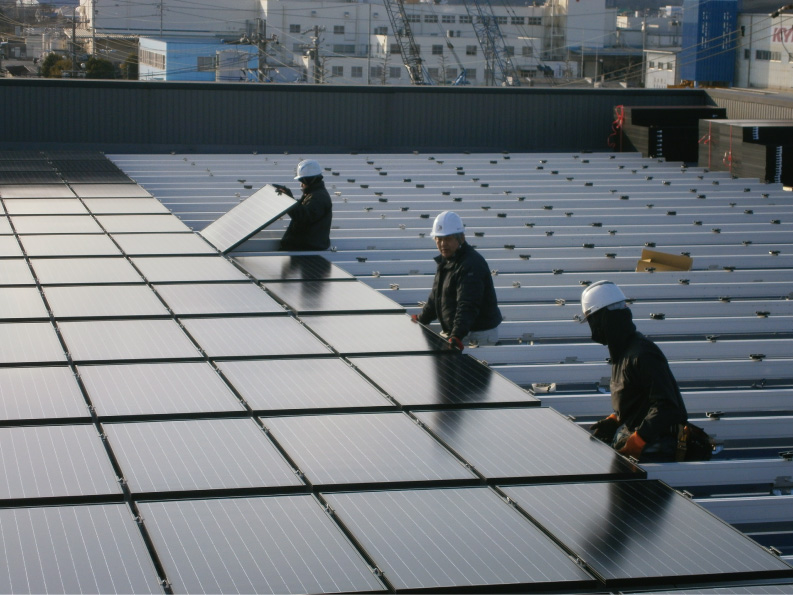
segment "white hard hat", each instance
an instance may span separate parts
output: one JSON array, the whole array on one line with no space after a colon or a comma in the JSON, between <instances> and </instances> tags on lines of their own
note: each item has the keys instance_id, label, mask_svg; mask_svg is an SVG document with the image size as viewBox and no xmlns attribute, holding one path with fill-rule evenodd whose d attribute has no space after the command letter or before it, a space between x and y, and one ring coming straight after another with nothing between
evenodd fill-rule
<instances>
[{"instance_id":1,"label":"white hard hat","mask_svg":"<svg viewBox=\"0 0 793 595\"><path fill-rule=\"evenodd\" d=\"M462 233L465 231L461 218L456 213L448 211L444 211L438 215L434 221L431 233L431 237L442 237Z\"/></svg>"},{"instance_id":2,"label":"white hard hat","mask_svg":"<svg viewBox=\"0 0 793 595\"><path fill-rule=\"evenodd\" d=\"M299 180L303 178L317 176L323 174L319 163L315 160L302 160L297 166L295 180Z\"/></svg>"},{"instance_id":3,"label":"white hard hat","mask_svg":"<svg viewBox=\"0 0 793 595\"><path fill-rule=\"evenodd\" d=\"M579 322L583 323L593 314L603 308L626 301L626 297L622 291L617 285L610 281L601 280L589 285L582 291L581 300L582 314L579 318Z\"/></svg>"}]
</instances>

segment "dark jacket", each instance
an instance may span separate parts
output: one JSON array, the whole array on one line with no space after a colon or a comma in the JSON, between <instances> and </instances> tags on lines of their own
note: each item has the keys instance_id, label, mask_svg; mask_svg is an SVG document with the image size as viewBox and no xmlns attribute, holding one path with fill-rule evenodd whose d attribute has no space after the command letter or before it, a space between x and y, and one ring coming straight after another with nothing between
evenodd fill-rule
<instances>
[{"instance_id":1,"label":"dark jacket","mask_svg":"<svg viewBox=\"0 0 793 595\"><path fill-rule=\"evenodd\" d=\"M657 345L635 329L630 309L605 311L608 330L608 346L612 364L610 385L612 406L620 421L649 444L669 435L676 435L676 425L687 422L687 412L678 386L664 355Z\"/></svg>"},{"instance_id":2,"label":"dark jacket","mask_svg":"<svg viewBox=\"0 0 793 595\"><path fill-rule=\"evenodd\" d=\"M281 251L294 251L327 250L330 245L329 237L332 218L332 202L323 180L320 176L305 189L301 198L287 213L291 220L289 225L281 240L280 247Z\"/></svg>"},{"instance_id":3,"label":"dark jacket","mask_svg":"<svg viewBox=\"0 0 793 595\"><path fill-rule=\"evenodd\" d=\"M435 258L437 265L437 269L429 297L418 318L425 325L438 318L444 333L463 339L469 332L493 329L501 323L502 317L498 306L492 277L485 259L468 244L464 242L451 259L446 262L440 255Z\"/></svg>"}]
</instances>

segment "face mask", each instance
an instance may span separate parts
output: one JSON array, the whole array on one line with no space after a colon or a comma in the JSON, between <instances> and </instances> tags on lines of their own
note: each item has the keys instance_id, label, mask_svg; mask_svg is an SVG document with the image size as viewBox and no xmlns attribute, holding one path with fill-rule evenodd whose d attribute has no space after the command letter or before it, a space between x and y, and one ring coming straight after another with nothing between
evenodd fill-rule
<instances>
[{"instance_id":1,"label":"face mask","mask_svg":"<svg viewBox=\"0 0 793 595\"><path fill-rule=\"evenodd\" d=\"M591 339L594 341L603 345L607 345L608 342L606 328L606 320L605 311L601 310L588 317L587 321L588 321L591 332Z\"/></svg>"}]
</instances>

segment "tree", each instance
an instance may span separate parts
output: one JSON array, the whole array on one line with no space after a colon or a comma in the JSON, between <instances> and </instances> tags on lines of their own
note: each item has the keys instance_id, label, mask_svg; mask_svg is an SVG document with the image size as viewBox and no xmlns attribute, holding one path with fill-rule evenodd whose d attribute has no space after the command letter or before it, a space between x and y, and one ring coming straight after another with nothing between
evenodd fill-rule
<instances>
[{"instance_id":1,"label":"tree","mask_svg":"<svg viewBox=\"0 0 793 595\"><path fill-rule=\"evenodd\" d=\"M120 68L123 78L129 80L138 80L138 58L137 54L130 54L121 65Z\"/></svg>"},{"instance_id":2,"label":"tree","mask_svg":"<svg viewBox=\"0 0 793 595\"><path fill-rule=\"evenodd\" d=\"M85 72L86 78L95 79L112 79L116 78L116 72L115 67L112 62L103 58L90 57L86 62L85 67Z\"/></svg>"},{"instance_id":3,"label":"tree","mask_svg":"<svg viewBox=\"0 0 793 595\"><path fill-rule=\"evenodd\" d=\"M72 62L64 57L54 53L50 53L41 61L40 72L41 76L47 78L61 78L63 72L71 71L72 67Z\"/></svg>"}]
</instances>

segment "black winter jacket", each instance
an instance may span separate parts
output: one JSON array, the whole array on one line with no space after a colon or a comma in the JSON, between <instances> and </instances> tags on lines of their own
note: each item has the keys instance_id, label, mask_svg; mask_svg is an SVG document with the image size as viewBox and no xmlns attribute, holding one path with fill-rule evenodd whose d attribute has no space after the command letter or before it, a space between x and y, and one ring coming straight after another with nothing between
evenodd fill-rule
<instances>
[{"instance_id":1,"label":"black winter jacket","mask_svg":"<svg viewBox=\"0 0 793 595\"><path fill-rule=\"evenodd\" d=\"M503 320L498 306L493 281L486 260L468 244L464 242L450 260L446 262L440 255L435 258L437 269L429 297L418 318L425 325L438 318L443 331L448 334L463 339L469 332L493 329Z\"/></svg>"},{"instance_id":2,"label":"black winter jacket","mask_svg":"<svg viewBox=\"0 0 793 595\"><path fill-rule=\"evenodd\" d=\"M637 331L629 309L606 311L608 330L608 346L611 358L611 378L610 383L612 406L620 421L649 444L665 436L676 435L676 425L687 422L687 412L679 388L663 353L656 344Z\"/></svg>"},{"instance_id":3,"label":"black winter jacket","mask_svg":"<svg viewBox=\"0 0 793 595\"><path fill-rule=\"evenodd\" d=\"M320 176L305 189L301 198L287 213L291 220L289 225L281 240L280 247L281 251L296 251L327 250L330 245L329 237L332 218L332 202L323 180Z\"/></svg>"}]
</instances>

